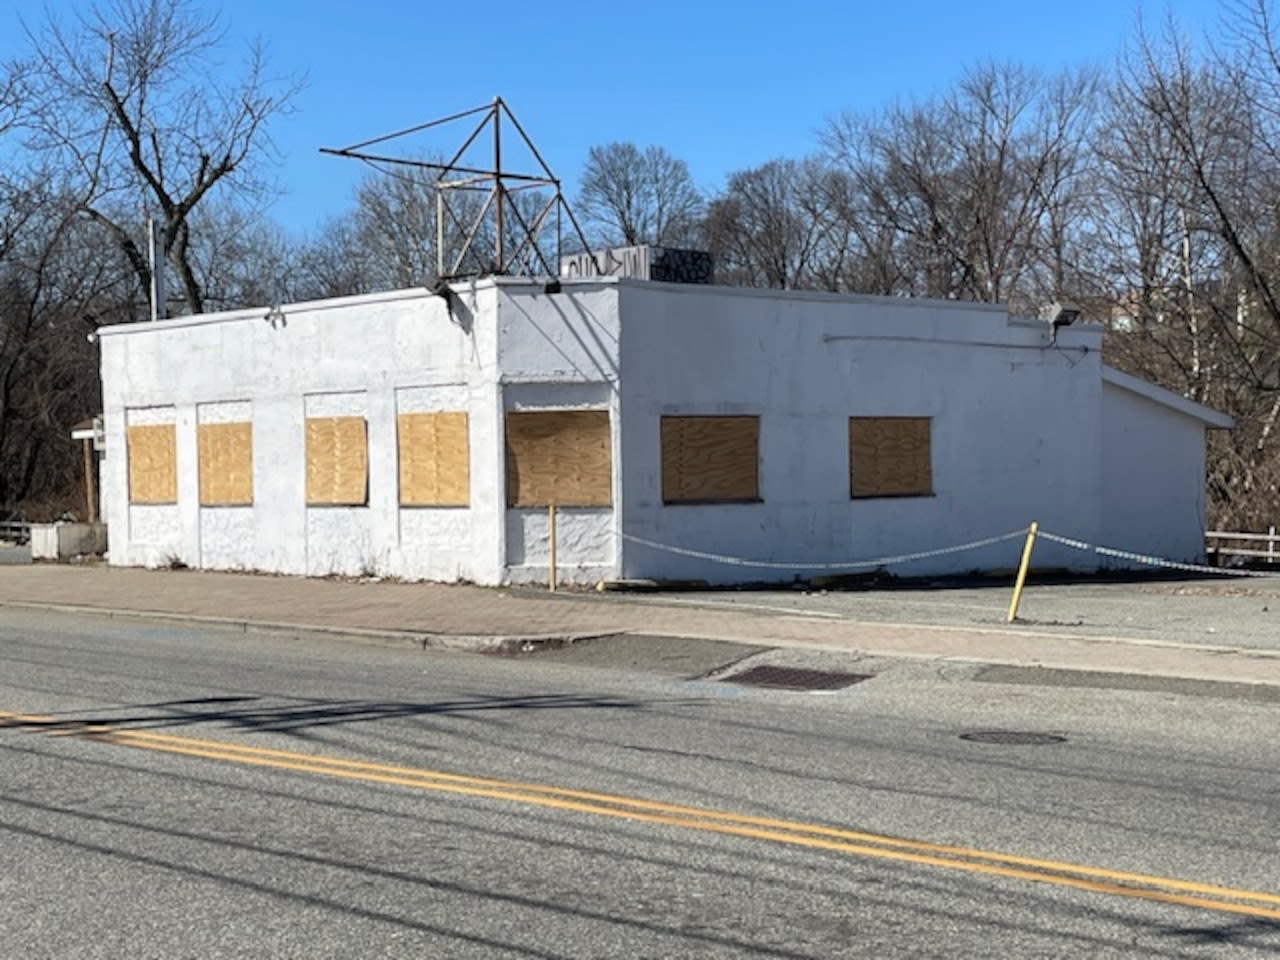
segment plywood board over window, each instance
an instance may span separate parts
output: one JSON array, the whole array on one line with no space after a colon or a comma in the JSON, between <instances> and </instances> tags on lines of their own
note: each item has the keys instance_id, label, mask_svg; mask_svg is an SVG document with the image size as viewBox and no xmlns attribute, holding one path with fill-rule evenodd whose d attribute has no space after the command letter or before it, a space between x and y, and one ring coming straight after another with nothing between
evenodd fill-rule
<instances>
[{"instance_id":1,"label":"plywood board over window","mask_svg":"<svg viewBox=\"0 0 1280 960\"><path fill-rule=\"evenodd\" d=\"M176 433L174 424L162 424L129 426L126 431L129 483L129 501L133 504L172 504L177 502Z\"/></svg>"},{"instance_id":2,"label":"plywood board over window","mask_svg":"<svg viewBox=\"0 0 1280 960\"><path fill-rule=\"evenodd\" d=\"M931 462L931 417L851 417L849 421L850 486L852 498L928 496L933 493Z\"/></svg>"},{"instance_id":3,"label":"plywood board over window","mask_svg":"<svg viewBox=\"0 0 1280 960\"><path fill-rule=\"evenodd\" d=\"M306 503L312 506L361 506L367 504L368 486L367 431L365 419L360 416L306 418Z\"/></svg>"},{"instance_id":4,"label":"plywood board over window","mask_svg":"<svg viewBox=\"0 0 1280 960\"><path fill-rule=\"evenodd\" d=\"M662 489L663 503L757 502L759 498L759 416L664 416L661 420Z\"/></svg>"},{"instance_id":5,"label":"plywood board over window","mask_svg":"<svg viewBox=\"0 0 1280 960\"><path fill-rule=\"evenodd\" d=\"M248 422L228 422L224 423L202 423L198 427L199 485L201 507L252 505L253 501L253 475L252 424Z\"/></svg>"},{"instance_id":6,"label":"plywood board over window","mask_svg":"<svg viewBox=\"0 0 1280 960\"><path fill-rule=\"evenodd\" d=\"M606 410L575 410L571 411L512 411L506 416L506 472L508 505L512 507L600 507L612 504L612 469L610 417Z\"/></svg>"},{"instance_id":7,"label":"plywood board over window","mask_svg":"<svg viewBox=\"0 0 1280 960\"><path fill-rule=\"evenodd\" d=\"M402 413L397 418L400 500L401 506L467 506L469 502L469 461L468 414L459 412Z\"/></svg>"}]
</instances>

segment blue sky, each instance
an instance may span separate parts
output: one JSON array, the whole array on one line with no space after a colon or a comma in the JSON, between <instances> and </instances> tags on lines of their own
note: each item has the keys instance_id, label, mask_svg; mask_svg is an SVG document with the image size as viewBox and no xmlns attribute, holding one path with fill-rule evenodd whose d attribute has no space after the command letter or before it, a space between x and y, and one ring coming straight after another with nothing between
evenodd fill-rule
<instances>
[{"instance_id":1,"label":"blue sky","mask_svg":"<svg viewBox=\"0 0 1280 960\"><path fill-rule=\"evenodd\" d=\"M969 66L983 61L1013 61L1051 71L1073 64L1110 65L1140 18L1155 25L1171 13L1193 34L1217 30L1221 0L1077 0L1065 3L1007 0L884 2L797 0L787 3L644 0L461 3L313 0L211 0L207 8L221 13L233 54L255 37L264 40L274 72L306 75L307 85L295 102L296 112L272 127L282 159L276 174L287 193L269 211L288 229L303 234L350 207L353 187L368 168L356 161L322 156L320 146L337 147L504 97L572 197L588 147L616 140L660 145L687 162L701 187L715 189L728 173L780 156L800 156L812 150L825 119L846 109L860 112L944 90ZM0 6L0 58L7 59L22 48L20 18L38 24L46 7L62 18L88 7L84 2L13 0ZM405 146L451 152L466 132L450 129L442 136L413 140Z\"/></svg>"}]
</instances>

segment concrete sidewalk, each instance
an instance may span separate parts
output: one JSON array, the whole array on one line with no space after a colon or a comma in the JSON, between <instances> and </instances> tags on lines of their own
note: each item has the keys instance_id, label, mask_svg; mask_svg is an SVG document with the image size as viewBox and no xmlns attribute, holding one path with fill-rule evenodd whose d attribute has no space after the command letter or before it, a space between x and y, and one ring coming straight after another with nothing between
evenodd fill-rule
<instances>
[{"instance_id":1,"label":"concrete sidewalk","mask_svg":"<svg viewBox=\"0 0 1280 960\"><path fill-rule=\"evenodd\" d=\"M427 646L451 646L490 652L519 652L546 643L626 633L709 639L764 646L841 650L875 656L921 658L1115 672L1280 686L1280 651L1166 642L1133 636L1070 636L1017 625L983 626L859 621L853 617L695 602L683 598L506 590L425 583L369 582L242 574L38 564L0 568L0 607L56 609L205 623L244 629L334 634Z\"/></svg>"}]
</instances>

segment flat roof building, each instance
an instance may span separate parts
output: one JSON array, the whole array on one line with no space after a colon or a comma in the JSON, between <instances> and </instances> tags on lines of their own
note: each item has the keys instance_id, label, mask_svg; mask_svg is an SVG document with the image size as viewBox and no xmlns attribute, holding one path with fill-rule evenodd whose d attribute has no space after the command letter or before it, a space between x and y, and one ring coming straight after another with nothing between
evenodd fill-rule
<instances>
[{"instance_id":1,"label":"flat roof building","mask_svg":"<svg viewBox=\"0 0 1280 960\"><path fill-rule=\"evenodd\" d=\"M548 578L550 506L556 507L555 561L561 580L582 583L629 578L778 581L861 567L892 557L895 574L930 575L1008 568L1016 564L1021 534L1032 520L1063 536L1182 561L1203 557L1205 429L1230 427L1230 418L1103 365L1100 326L1053 326L985 304L688 285L600 277L552 281L510 278L103 328L100 332L106 439L102 494L113 564L186 566L313 575L370 575L490 584L541 582ZM1037 546L1036 564L1093 570L1100 557L1057 542Z\"/></svg>"}]
</instances>

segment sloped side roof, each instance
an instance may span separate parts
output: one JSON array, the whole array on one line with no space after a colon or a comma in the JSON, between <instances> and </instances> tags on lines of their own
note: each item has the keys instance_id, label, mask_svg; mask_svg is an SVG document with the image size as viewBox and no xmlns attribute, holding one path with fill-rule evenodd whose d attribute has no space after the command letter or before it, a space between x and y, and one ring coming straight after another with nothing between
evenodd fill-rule
<instances>
[{"instance_id":1,"label":"sloped side roof","mask_svg":"<svg viewBox=\"0 0 1280 960\"><path fill-rule=\"evenodd\" d=\"M1188 399L1176 393L1108 366L1104 365L1102 371L1102 378L1105 383L1138 395L1190 418L1198 420L1210 428L1223 429L1232 429L1235 425L1234 419L1228 415Z\"/></svg>"}]
</instances>

